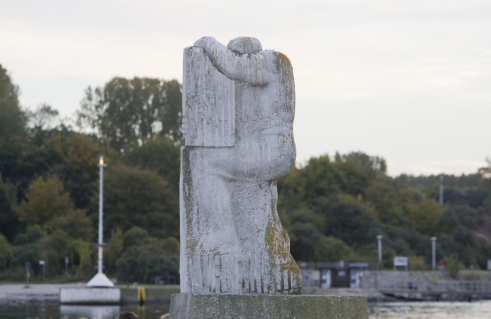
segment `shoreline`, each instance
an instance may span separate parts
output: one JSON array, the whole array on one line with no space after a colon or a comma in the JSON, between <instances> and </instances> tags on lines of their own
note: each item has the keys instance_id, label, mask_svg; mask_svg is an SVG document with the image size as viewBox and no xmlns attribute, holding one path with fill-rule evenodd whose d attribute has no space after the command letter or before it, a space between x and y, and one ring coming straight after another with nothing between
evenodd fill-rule
<instances>
[{"instance_id":1,"label":"shoreline","mask_svg":"<svg viewBox=\"0 0 491 319\"><path fill-rule=\"evenodd\" d=\"M85 283L66 283L62 284L32 284L27 289L24 284L0 284L0 304L24 303L31 302L59 302L59 292L60 288L81 288L85 286ZM357 289L341 288L325 290L318 288L303 288L303 295L348 296L363 296L367 298L367 303L372 304L390 302L431 302L431 300L423 301L407 300L403 300L399 298L389 297L384 295L378 291L371 289ZM174 285L165 286L141 285L148 289L161 289L163 288L169 292L168 296L164 294L161 295L170 299L170 295L178 291L178 286ZM117 285L118 288L125 288L136 289L136 287L128 285ZM440 300L443 301L466 301L464 300ZM472 301L486 300L490 299L476 299Z\"/></svg>"},{"instance_id":2,"label":"shoreline","mask_svg":"<svg viewBox=\"0 0 491 319\"><path fill-rule=\"evenodd\" d=\"M59 288L81 288L85 286L83 283L66 283L64 284L31 284L29 288L26 288L24 284L0 284L0 303L11 303L35 301L48 301L59 302ZM330 296L334 295L345 296L366 296L369 303L391 301L397 301L396 299L386 297L377 291L365 289L333 289L325 290L308 288L304 288L304 295L323 295ZM172 288L176 288L176 286L144 286L148 289L167 287ZM119 285L115 287L126 288L132 287L128 285Z\"/></svg>"}]
</instances>

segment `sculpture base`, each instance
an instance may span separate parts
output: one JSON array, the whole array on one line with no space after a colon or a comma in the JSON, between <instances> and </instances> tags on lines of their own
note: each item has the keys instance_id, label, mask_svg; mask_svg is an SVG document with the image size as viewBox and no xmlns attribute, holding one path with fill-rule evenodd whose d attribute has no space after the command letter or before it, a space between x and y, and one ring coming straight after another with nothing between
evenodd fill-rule
<instances>
[{"instance_id":1,"label":"sculpture base","mask_svg":"<svg viewBox=\"0 0 491 319\"><path fill-rule=\"evenodd\" d=\"M368 319L366 297L337 296L291 295L238 295L216 294L173 294L171 300L170 319L261 319L279 319L283 318L308 319Z\"/></svg>"}]
</instances>

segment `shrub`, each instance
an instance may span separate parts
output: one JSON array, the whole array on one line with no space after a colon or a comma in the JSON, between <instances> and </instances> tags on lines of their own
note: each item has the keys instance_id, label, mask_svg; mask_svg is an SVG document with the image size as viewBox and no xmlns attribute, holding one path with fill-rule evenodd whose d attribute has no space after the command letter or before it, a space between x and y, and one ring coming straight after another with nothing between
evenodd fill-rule
<instances>
[{"instance_id":1,"label":"shrub","mask_svg":"<svg viewBox=\"0 0 491 319\"><path fill-rule=\"evenodd\" d=\"M457 258L453 257L449 257L445 259L445 264L446 270L453 279L457 279L459 272L461 268L461 264L459 260Z\"/></svg>"}]
</instances>

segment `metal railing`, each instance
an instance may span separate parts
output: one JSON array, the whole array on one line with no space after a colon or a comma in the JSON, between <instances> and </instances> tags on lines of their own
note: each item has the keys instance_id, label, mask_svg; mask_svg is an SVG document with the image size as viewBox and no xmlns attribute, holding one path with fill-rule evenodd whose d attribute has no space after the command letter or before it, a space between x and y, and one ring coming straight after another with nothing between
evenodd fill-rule
<instances>
[{"instance_id":1,"label":"metal railing","mask_svg":"<svg viewBox=\"0 0 491 319\"><path fill-rule=\"evenodd\" d=\"M391 290L421 292L462 292L469 293L467 292L478 293L491 293L491 281L487 280L479 281L468 281L460 280L462 281L453 280L429 281L413 280L415 281L408 280L395 283L385 282L379 282L379 290Z\"/></svg>"}]
</instances>

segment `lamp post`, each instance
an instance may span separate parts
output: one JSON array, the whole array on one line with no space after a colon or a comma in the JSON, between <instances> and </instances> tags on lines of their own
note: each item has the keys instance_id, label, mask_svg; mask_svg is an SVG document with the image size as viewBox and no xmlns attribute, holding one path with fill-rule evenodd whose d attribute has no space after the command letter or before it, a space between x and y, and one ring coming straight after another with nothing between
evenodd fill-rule
<instances>
[{"instance_id":1,"label":"lamp post","mask_svg":"<svg viewBox=\"0 0 491 319\"><path fill-rule=\"evenodd\" d=\"M113 287L114 285L103 273L103 249L104 245L103 240L103 169L107 166L104 162L104 158L101 156L98 163L100 179L99 180L99 216L98 239L98 272L87 284L87 286L92 287Z\"/></svg>"},{"instance_id":2,"label":"lamp post","mask_svg":"<svg viewBox=\"0 0 491 319\"><path fill-rule=\"evenodd\" d=\"M97 165L99 168L99 173L100 177L99 182L99 218L98 241L98 273L104 273L102 268L103 264L103 170L108 164L104 164L104 160L102 156L99 159L99 164Z\"/></svg>"},{"instance_id":3,"label":"lamp post","mask_svg":"<svg viewBox=\"0 0 491 319\"><path fill-rule=\"evenodd\" d=\"M46 273L46 264L45 260L39 260L39 264L43 266L43 281L45 281Z\"/></svg>"},{"instance_id":4,"label":"lamp post","mask_svg":"<svg viewBox=\"0 0 491 319\"><path fill-rule=\"evenodd\" d=\"M381 235L377 235L378 245L378 261L381 262L382 262L382 240L383 236Z\"/></svg>"},{"instance_id":5,"label":"lamp post","mask_svg":"<svg viewBox=\"0 0 491 319\"><path fill-rule=\"evenodd\" d=\"M432 247L432 269L435 270L436 268L436 242L437 238L435 237L431 237Z\"/></svg>"}]
</instances>

